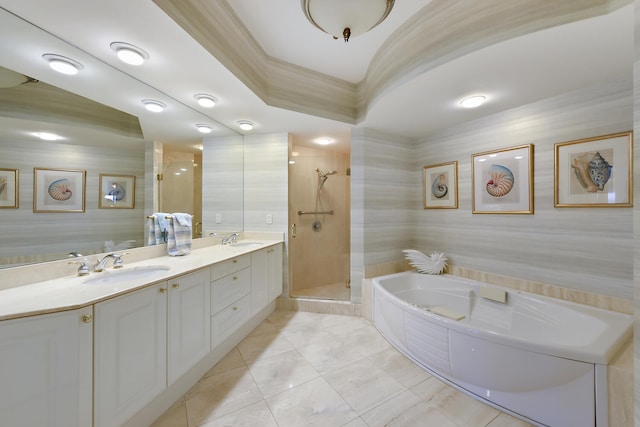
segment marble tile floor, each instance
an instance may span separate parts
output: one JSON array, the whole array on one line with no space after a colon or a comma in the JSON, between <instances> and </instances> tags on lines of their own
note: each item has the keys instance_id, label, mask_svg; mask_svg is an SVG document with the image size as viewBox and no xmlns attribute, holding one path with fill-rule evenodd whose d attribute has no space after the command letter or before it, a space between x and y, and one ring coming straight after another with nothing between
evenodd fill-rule
<instances>
[{"instance_id":1,"label":"marble tile floor","mask_svg":"<svg viewBox=\"0 0 640 427\"><path fill-rule=\"evenodd\" d=\"M474 400L425 372L392 347L378 332L372 324L359 317L292 311L276 310L155 422L151 427L301 427L305 426L390 427L525 427L529 424Z\"/></svg>"},{"instance_id":2,"label":"marble tile floor","mask_svg":"<svg viewBox=\"0 0 640 427\"><path fill-rule=\"evenodd\" d=\"M294 289L291 297L300 298L313 298L334 300L349 301L350 299L350 288L347 288L344 283L337 283L333 284L300 289Z\"/></svg>"}]
</instances>

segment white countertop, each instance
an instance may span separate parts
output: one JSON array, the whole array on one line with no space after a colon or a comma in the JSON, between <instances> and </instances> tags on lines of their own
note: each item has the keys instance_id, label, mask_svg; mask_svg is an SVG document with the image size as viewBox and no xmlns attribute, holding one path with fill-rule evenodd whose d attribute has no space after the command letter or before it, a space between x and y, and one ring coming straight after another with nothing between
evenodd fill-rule
<instances>
[{"instance_id":1,"label":"white countertop","mask_svg":"<svg viewBox=\"0 0 640 427\"><path fill-rule=\"evenodd\" d=\"M283 240L259 239L260 244L246 246L224 245L213 245L191 250L190 254L183 256L159 256L133 262L127 262L127 256L123 256L124 266L120 271L139 267L160 265L170 267L165 271L154 274L151 279L147 278L133 279L117 285L111 284L84 284L86 280L101 274L109 274L113 269L109 266L105 273L92 272L87 276L65 276L1 290L0 291L0 320L4 320L42 314L69 310L84 307L120 295L206 267L216 263L235 258L283 242Z\"/></svg>"}]
</instances>

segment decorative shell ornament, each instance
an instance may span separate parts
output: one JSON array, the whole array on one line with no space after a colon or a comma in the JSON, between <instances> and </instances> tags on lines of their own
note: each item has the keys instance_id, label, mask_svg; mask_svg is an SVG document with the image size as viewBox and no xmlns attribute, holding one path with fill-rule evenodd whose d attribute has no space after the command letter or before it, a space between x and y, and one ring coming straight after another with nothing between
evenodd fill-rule
<instances>
[{"instance_id":1,"label":"decorative shell ornament","mask_svg":"<svg viewBox=\"0 0 640 427\"><path fill-rule=\"evenodd\" d=\"M419 251L410 249L406 249L402 251L405 253L405 258L409 261L410 265L416 269L419 273L428 274L441 274L447 266L446 262L447 260L443 253L433 252L428 256Z\"/></svg>"}]
</instances>

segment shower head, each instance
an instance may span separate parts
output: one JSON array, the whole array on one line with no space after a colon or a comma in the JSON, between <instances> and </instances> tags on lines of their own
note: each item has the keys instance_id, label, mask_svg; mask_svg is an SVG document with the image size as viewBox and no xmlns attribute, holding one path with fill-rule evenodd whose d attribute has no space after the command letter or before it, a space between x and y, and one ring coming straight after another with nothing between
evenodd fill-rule
<instances>
[{"instance_id":1,"label":"shower head","mask_svg":"<svg viewBox=\"0 0 640 427\"><path fill-rule=\"evenodd\" d=\"M333 175L338 173L337 172L336 170L331 170L327 172L326 173L321 170L318 168L316 168L315 171L317 172L320 179L326 180L329 175Z\"/></svg>"}]
</instances>

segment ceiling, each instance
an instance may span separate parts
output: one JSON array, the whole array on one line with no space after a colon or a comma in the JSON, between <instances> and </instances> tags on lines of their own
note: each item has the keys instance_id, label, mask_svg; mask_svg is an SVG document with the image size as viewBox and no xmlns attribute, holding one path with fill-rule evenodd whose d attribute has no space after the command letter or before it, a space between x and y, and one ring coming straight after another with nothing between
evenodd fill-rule
<instances>
[{"instance_id":1,"label":"ceiling","mask_svg":"<svg viewBox=\"0 0 640 427\"><path fill-rule=\"evenodd\" d=\"M329 135L348 145L350 131L355 125L412 138L419 138L443 128L607 80L632 79L634 13L632 3L605 15L549 28L495 43L405 77L386 89L368 105L366 116L354 125L268 105L187 33L151 0L0 0L4 13L0 22L0 65L74 92L138 117L146 139L169 141L196 141L202 136L195 130L194 123L208 123L214 125L214 135L290 132L302 143L319 136ZM299 0L226 0L239 19L268 56L354 84L362 82L381 47L415 15L429 5L430 0L398 0L387 20L373 30L346 43L332 38L313 27L305 18ZM43 53L58 53L80 61L86 67L76 77L60 76L49 70L41 57ZM109 44L115 41L131 43L145 50L151 58L138 68L119 62ZM459 98L476 93L486 94L489 102L480 108L472 110L458 108ZM165 113L155 114L144 111L140 102L142 98L158 98L169 106ZM195 105L193 95L199 92L210 93L218 98L218 105L212 110ZM251 133L237 130L236 121L242 119L252 120L257 126Z\"/></svg>"}]
</instances>

